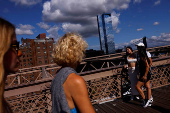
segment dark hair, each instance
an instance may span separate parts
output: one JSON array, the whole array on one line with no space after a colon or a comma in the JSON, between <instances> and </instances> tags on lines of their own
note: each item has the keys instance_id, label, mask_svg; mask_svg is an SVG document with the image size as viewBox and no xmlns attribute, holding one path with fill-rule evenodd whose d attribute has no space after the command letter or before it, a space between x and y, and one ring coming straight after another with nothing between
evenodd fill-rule
<instances>
[{"instance_id":1,"label":"dark hair","mask_svg":"<svg viewBox=\"0 0 170 113\"><path fill-rule=\"evenodd\" d=\"M146 52L146 48L143 46L138 46L137 49L138 49L139 57L142 58L146 58L149 64L149 62L150 62Z\"/></svg>"},{"instance_id":2,"label":"dark hair","mask_svg":"<svg viewBox=\"0 0 170 113\"><path fill-rule=\"evenodd\" d=\"M133 49L129 46L127 46L126 49L126 56L130 55L129 54L127 51L127 47L128 48L133 52Z\"/></svg>"},{"instance_id":3,"label":"dark hair","mask_svg":"<svg viewBox=\"0 0 170 113\"><path fill-rule=\"evenodd\" d=\"M137 47L139 55L139 56L145 58L147 57L146 48L143 46L139 46Z\"/></svg>"},{"instance_id":4,"label":"dark hair","mask_svg":"<svg viewBox=\"0 0 170 113\"><path fill-rule=\"evenodd\" d=\"M128 48L133 52L133 49L129 46L127 46L126 49L126 55L124 56L124 60L125 64L128 64L127 57L129 54L127 51L127 47Z\"/></svg>"}]
</instances>

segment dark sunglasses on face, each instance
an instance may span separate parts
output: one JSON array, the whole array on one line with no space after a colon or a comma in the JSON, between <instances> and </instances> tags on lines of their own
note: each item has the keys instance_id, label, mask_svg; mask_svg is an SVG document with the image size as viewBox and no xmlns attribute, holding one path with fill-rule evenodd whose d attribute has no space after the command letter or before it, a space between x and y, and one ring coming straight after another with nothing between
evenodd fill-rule
<instances>
[{"instance_id":1,"label":"dark sunglasses on face","mask_svg":"<svg viewBox=\"0 0 170 113\"><path fill-rule=\"evenodd\" d=\"M16 44L11 44L11 46L17 53L18 55L19 47L19 42L14 43Z\"/></svg>"}]
</instances>

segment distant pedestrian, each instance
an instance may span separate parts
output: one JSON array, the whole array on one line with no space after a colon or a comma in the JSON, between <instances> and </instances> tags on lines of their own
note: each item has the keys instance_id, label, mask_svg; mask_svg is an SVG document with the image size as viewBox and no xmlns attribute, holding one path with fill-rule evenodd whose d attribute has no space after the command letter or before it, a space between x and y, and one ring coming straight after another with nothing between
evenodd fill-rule
<instances>
[{"instance_id":1,"label":"distant pedestrian","mask_svg":"<svg viewBox=\"0 0 170 113\"><path fill-rule=\"evenodd\" d=\"M143 107L146 108L146 107L151 105L151 103L153 100L152 96L151 95L150 79L151 77L150 66L152 63L152 61L150 57L152 55L148 55L151 54L147 52L145 47L143 43L140 43L136 45L138 50L139 59L138 63L139 61L139 72L140 74L139 79L137 83L136 87L141 96L142 96L143 100ZM145 86L147 90L147 99L146 96L144 94L143 90L141 89L143 85L144 86Z\"/></svg>"},{"instance_id":2,"label":"distant pedestrian","mask_svg":"<svg viewBox=\"0 0 170 113\"><path fill-rule=\"evenodd\" d=\"M89 98L88 92L85 81L84 80L81 76L77 75L77 73L75 70L77 66L81 63L82 59L84 56L85 49L86 49L88 45L87 44L82 38L80 35L73 33L66 33L65 35L60 38L54 47L54 52L52 56L53 56L54 61L57 65L61 66L61 68L57 73L55 77L52 81L51 86L52 109L52 113L75 113L79 112L86 113L93 113L95 112Z\"/></svg>"},{"instance_id":3,"label":"distant pedestrian","mask_svg":"<svg viewBox=\"0 0 170 113\"><path fill-rule=\"evenodd\" d=\"M17 42L15 31L15 27L9 22L1 18L0 19L0 113L11 113L12 111L7 103L4 98L4 94L5 82L9 73L13 73L18 71L19 69L19 65L20 65L19 61L19 57L22 55L20 50L19 49L19 42Z\"/></svg>"},{"instance_id":4,"label":"distant pedestrian","mask_svg":"<svg viewBox=\"0 0 170 113\"><path fill-rule=\"evenodd\" d=\"M126 65L124 65L124 68L127 68L128 70L129 75L131 84L131 100L139 99L138 94L139 96L139 93L136 88L135 86L136 86L138 80L137 78L138 68L136 62L137 62L137 58L135 53L133 53L133 51L131 47L129 46L127 47L126 48L126 58L125 56Z\"/></svg>"}]
</instances>

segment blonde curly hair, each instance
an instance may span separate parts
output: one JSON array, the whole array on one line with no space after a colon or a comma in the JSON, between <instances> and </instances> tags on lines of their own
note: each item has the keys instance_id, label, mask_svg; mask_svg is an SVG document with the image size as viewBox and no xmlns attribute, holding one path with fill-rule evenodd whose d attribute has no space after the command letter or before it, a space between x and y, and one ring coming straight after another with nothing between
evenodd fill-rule
<instances>
[{"instance_id":1,"label":"blonde curly hair","mask_svg":"<svg viewBox=\"0 0 170 113\"><path fill-rule=\"evenodd\" d=\"M82 60L83 59L85 50L88 46L88 44L81 38L83 37L78 34L74 33L67 32L69 33L67 33L58 40L54 47L52 56L54 60L55 63L57 63L57 65L62 66L72 66L76 64L76 63L80 63Z\"/></svg>"}]
</instances>

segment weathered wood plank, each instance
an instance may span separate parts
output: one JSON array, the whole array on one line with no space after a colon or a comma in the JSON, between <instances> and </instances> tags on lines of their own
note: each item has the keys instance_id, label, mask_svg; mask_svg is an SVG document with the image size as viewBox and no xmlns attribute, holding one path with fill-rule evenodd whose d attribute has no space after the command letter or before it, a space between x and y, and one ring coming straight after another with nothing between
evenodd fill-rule
<instances>
[{"instance_id":1,"label":"weathered wood plank","mask_svg":"<svg viewBox=\"0 0 170 113\"><path fill-rule=\"evenodd\" d=\"M170 85L162 87L159 88L153 89L152 88L152 93L154 100L152 106L145 108L143 108L141 104L142 100L134 101L131 100L127 102L123 102L123 98L122 100L121 98L114 101L111 101L106 103L93 105L96 110L96 113L170 113Z\"/></svg>"}]
</instances>

